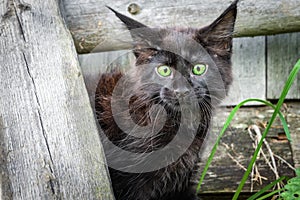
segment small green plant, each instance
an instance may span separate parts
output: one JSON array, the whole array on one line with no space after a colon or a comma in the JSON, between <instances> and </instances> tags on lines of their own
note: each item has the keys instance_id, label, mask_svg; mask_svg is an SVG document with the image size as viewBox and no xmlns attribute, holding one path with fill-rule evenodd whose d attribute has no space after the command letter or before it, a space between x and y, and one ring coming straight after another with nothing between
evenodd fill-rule
<instances>
[{"instance_id":1,"label":"small green plant","mask_svg":"<svg viewBox=\"0 0 300 200\"><path fill-rule=\"evenodd\" d=\"M291 140L291 139L287 124L280 110L286 96L300 69L300 59L297 63L291 72L278 101L276 106L266 101L259 99L249 99L245 100L239 104L232 110L227 119L219 135L205 166L200 178L197 188L197 193L200 191L202 183L204 179L208 169L212 161L216 151L221 139L237 111L239 110L239 108L249 102L256 101L272 107L274 111L266 128L263 133L252 158L244 175L233 197L233 200L239 199L238 198L246 181L247 180L261 148L264 140L268 133L277 115L279 116L284 128L284 130L288 139ZM285 177L283 177L270 184L260 191L253 197L250 198L250 200L255 199L264 199L268 197L272 196L277 193L281 194L281 198L286 199L288 198L293 199L300 198L300 178L294 178L292 182L290 180L284 188L274 191L262 197L258 197L260 196L275 185L285 179Z\"/></svg>"},{"instance_id":2,"label":"small green plant","mask_svg":"<svg viewBox=\"0 0 300 200\"><path fill-rule=\"evenodd\" d=\"M286 177L282 177L268 185L255 194L253 195L249 198L246 200L264 200L277 194L278 200L299 200L300 198L300 168L299 168L295 170L296 174L296 177L289 179ZM275 190L269 193L266 193L267 191L271 189L278 183L282 182L283 181L287 181L287 183L283 188Z\"/></svg>"},{"instance_id":3,"label":"small green plant","mask_svg":"<svg viewBox=\"0 0 300 200\"><path fill-rule=\"evenodd\" d=\"M296 177L292 178L293 179L288 180L288 182L284 187L284 192L280 193L280 199L289 200L293 200L300 199L300 169L299 167L296 171Z\"/></svg>"}]
</instances>

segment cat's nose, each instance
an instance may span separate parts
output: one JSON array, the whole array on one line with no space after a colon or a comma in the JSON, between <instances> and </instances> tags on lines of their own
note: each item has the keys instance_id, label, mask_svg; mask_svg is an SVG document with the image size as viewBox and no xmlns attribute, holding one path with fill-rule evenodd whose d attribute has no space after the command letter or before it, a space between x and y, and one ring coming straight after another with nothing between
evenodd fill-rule
<instances>
[{"instance_id":1,"label":"cat's nose","mask_svg":"<svg viewBox=\"0 0 300 200\"><path fill-rule=\"evenodd\" d=\"M174 95L175 93L176 97L181 98L188 96L190 92L188 88L184 87L180 88L178 88L174 90Z\"/></svg>"}]
</instances>

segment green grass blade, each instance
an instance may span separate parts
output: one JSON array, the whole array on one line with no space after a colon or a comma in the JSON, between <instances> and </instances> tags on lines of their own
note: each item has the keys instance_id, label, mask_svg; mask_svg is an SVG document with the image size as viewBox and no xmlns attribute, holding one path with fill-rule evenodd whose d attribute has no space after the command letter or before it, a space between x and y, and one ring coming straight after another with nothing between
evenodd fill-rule
<instances>
[{"instance_id":1,"label":"green grass blade","mask_svg":"<svg viewBox=\"0 0 300 200\"><path fill-rule=\"evenodd\" d=\"M282 113L279 111L278 115L279 115L281 122L283 126L283 128L288 140L291 142L291 137L287 122L286 121ZM271 103L267 101L259 99L255 99L255 100L264 104L271 107L275 110L276 106L275 106Z\"/></svg>"},{"instance_id":2,"label":"green grass blade","mask_svg":"<svg viewBox=\"0 0 300 200\"><path fill-rule=\"evenodd\" d=\"M278 179L269 184L262 189L258 192L253 195L246 200L255 200L260 196L262 195L273 187L278 183L283 181L283 180L287 179L286 177L282 177Z\"/></svg>"},{"instance_id":3,"label":"green grass blade","mask_svg":"<svg viewBox=\"0 0 300 200\"><path fill-rule=\"evenodd\" d=\"M209 167L212 161L216 151L219 143L224 134L237 111L238 111L239 108L247 103L252 102L259 102L271 107L275 110L275 106L269 102L264 100L258 99L246 99L237 105L230 113L215 143L211 153L210 156L209 156L205 166L200 178L199 183L198 183L196 192L199 193L201 186L206 174ZM287 136L287 138L290 138L290 134L289 131L288 126L282 113L280 112L279 111L279 116L283 124L283 126Z\"/></svg>"},{"instance_id":4,"label":"green grass blade","mask_svg":"<svg viewBox=\"0 0 300 200\"><path fill-rule=\"evenodd\" d=\"M256 199L257 200L263 200L268 198L276 194L277 193L279 193L285 190L284 189L283 187L282 189L276 190L269 193L261 197Z\"/></svg>"},{"instance_id":5,"label":"green grass blade","mask_svg":"<svg viewBox=\"0 0 300 200\"><path fill-rule=\"evenodd\" d=\"M297 63L290 74L288 79L285 85L277 104L274 112L265 130L262 135L262 137L259 143L258 143L256 151L255 151L253 156L243 177L240 184L239 185L235 194L233 197L233 200L236 200L238 197L251 171L257 157L259 150L260 150L263 143L263 141L270 129L272 124L274 121L276 116L279 112L280 108L281 107L288 92L292 84L295 79L297 74L300 69L300 61L299 59Z\"/></svg>"}]
</instances>

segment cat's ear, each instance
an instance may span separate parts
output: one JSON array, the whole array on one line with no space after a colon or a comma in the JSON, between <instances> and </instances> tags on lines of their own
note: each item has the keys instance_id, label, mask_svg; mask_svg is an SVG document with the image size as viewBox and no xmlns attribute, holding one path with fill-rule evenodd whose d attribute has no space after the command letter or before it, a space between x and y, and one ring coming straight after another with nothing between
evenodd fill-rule
<instances>
[{"instance_id":1,"label":"cat's ear","mask_svg":"<svg viewBox=\"0 0 300 200\"><path fill-rule=\"evenodd\" d=\"M196 37L206 46L217 53L221 55L228 55L228 53L231 53L232 44L232 40L234 31L234 27L236 19L237 11L237 6L238 0L235 0L214 22L210 25L204 28L199 30Z\"/></svg>"},{"instance_id":2,"label":"cat's ear","mask_svg":"<svg viewBox=\"0 0 300 200\"><path fill-rule=\"evenodd\" d=\"M158 46L161 41L161 32L157 29L151 28L137 21L122 14L107 6L105 6L115 13L116 16L125 24L131 35L133 39L133 44L136 54L138 53L139 49L144 49L149 48L154 49Z\"/></svg>"}]
</instances>

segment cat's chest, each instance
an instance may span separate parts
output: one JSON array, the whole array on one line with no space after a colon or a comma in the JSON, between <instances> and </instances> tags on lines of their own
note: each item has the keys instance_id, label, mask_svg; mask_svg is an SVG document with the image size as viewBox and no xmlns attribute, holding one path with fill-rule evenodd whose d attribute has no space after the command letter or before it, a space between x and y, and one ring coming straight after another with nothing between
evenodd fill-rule
<instances>
[{"instance_id":1,"label":"cat's chest","mask_svg":"<svg viewBox=\"0 0 300 200\"><path fill-rule=\"evenodd\" d=\"M144 176L145 177L141 176L141 180L142 178L147 184L142 187L149 188L151 188L152 194L154 200L162 189L165 193L175 194L177 191L181 191L186 189L190 185L189 181L192 174L195 163L197 159L197 156L192 154L186 155L190 152L187 152L186 154L173 163L168 166L157 171Z\"/></svg>"}]
</instances>

